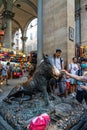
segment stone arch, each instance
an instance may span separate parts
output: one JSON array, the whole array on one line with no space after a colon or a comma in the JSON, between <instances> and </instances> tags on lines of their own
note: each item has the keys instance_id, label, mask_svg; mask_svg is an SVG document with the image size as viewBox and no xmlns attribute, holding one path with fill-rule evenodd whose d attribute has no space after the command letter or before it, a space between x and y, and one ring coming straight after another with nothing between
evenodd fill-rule
<instances>
[{"instance_id":1,"label":"stone arch","mask_svg":"<svg viewBox=\"0 0 87 130\"><path fill-rule=\"evenodd\" d=\"M14 21L18 26L19 27L16 29L20 28L23 36L23 30L20 24L17 20L13 19L11 20ZM16 30L15 29L15 31L16 31Z\"/></svg>"},{"instance_id":2,"label":"stone arch","mask_svg":"<svg viewBox=\"0 0 87 130\"><path fill-rule=\"evenodd\" d=\"M23 35L26 36L26 33L28 26L31 22L33 20L38 17L33 17L30 19L29 20L26 25L23 32Z\"/></svg>"},{"instance_id":3,"label":"stone arch","mask_svg":"<svg viewBox=\"0 0 87 130\"><path fill-rule=\"evenodd\" d=\"M18 0L19 2L23 2L27 4L32 7L32 8L37 15L37 8L31 1L25 0Z\"/></svg>"},{"instance_id":4,"label":"stone arch","mask_svg":"<svg viewBox=\"0 0 87 130\"><path fill-rule=\"evenodd\" d=\"M81 5L80 4L81 0L75 0L75 39L76 43L75 48L75 53L77 54L74 54L78 57L80 56L80 52L81 38L81 13L80 15L81 11L80 13L81 9Z\"/></svg>"}]
</instances>

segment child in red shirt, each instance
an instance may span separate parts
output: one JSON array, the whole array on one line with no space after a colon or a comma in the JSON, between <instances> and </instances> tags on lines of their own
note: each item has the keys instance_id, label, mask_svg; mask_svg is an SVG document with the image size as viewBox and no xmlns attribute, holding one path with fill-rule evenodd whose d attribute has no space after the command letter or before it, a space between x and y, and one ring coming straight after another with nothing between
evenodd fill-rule
<instances>
[{"instance_id":1,"label":"child in red shirt","mask_svg":"<svg viewBox=\"0 0 87 130\"><path fill-rule=\"evenodd\" d=\"M65 97L67 97L70 90L70 77L66 75L66 86Z\"/></svg>"}]
</instances>

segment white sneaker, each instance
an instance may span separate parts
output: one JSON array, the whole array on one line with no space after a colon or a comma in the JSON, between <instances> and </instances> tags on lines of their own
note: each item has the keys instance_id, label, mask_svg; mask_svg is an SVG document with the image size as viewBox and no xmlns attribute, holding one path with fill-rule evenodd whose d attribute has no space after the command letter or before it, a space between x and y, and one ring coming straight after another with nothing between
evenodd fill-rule
<instances>
[{"instance_id":1,"label":"white sneaker","mask_svg":"<svg viewBox=\"0 0 87 130\"><path fill-rule=\"evenodd\" d=\"M75 97L76 96L76 92L74 92Z\"/></svg>"},{"instance_id":2,"label":"white sneaker","mask_svg":"<svg viewBox=\"0 0 87 130\"><path fill-rule=\"evenodd\" d=\"M3 92L2 88L1 90L0 88L0 92Z\"/></svg>"},{"instance_id":3,"label":"white sneaker","mask_svg":"<svg viewBox=\"0 0 87 130\"><path fill-rule=\"evenodd\" d=\"M74 93L72 93L71 96L74 97L77 95Z\"/></svg>"}]
</instances>

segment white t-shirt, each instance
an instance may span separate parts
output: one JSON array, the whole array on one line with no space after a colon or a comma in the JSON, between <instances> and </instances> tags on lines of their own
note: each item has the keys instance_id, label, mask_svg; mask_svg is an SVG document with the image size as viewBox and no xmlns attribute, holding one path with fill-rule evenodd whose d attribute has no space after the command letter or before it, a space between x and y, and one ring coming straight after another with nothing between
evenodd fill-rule
<instances>
[{"instance_id":1,"label":"white t-shirt","mask_svg":"<svg viewBox=\"0 0 87 130\"><path fill-rule=\"evenodd\" d=\"M77 72L78 70L79 69L77 64L76 63L72 63L70 64L69 65L69 70L71 74L76 74L76 70Z\"/></svg>"},{"instance_id":2,"label":"white t-shirt","mask_svg":"<svg viewBox=\"0 0 87 130\"><path fill-rule=\"evenodd\" d=\"M70 82L70 78L66 79L68 78L65 79L66 82Z\"/></svg>"},{"instance_id":3,"label":"white t-shirt","mask_svg":"<svg viewBox=\"0 0 87 130\"><path fill-rule=\"evenodd\" d=\"M59 71L60 70L62 69L61 66L61 59L62 61L62 65L64 62L63 61L63 57L62 59L58 58L55 58L55 65Z\"/></svg>"}]
</instances>

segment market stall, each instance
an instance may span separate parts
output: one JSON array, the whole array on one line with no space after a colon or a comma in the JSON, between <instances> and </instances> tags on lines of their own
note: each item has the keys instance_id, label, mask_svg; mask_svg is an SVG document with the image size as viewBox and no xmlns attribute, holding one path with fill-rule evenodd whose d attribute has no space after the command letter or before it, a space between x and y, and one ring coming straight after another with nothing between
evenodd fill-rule
<instances>
[{"instance_id":1,"label":"market stall","mask_svg":"<svg viewBox=\"0 0 87 130\"><path fill-rule=\"evenodd\" d=\"M1 61L5 61L8 62L6 61L18 63L25 62L27 61L26 55L20 51L13 50L5 48L2 48L1 46L0 51L0 59Z\"/></svg>"},{"instance_id":2,"label":"market stall","mask_svg":"<svg viewBox=\"0 0 87 130\"><path fill-rule=\"evenodd\" d=\"M87 45L83 45L85 46L80 46L80 57L84 57L87 58Z\"/></svg>"},{"instance_id":3,"label":"market stall","mask_svg":"<svg viewBox=\"0 0 87 130\"><path fill-rule=\"evenodd\" d=\"M21 67L20 69L20 66L15 66L14 68L13 66L12 74L12 78L18 78L24 75L23 74Z\"/></svg>"},{"instance_id":4,"label":"market stall","mask_svg":"<svg viewBox=\"0 0 87 130\"><path fill-rule=\"evenodd\" d=\"M0 62L4 65L8 62L10 62L11 68L11 77L14 78L18 78L23 75L23 72L25 68L24 65L24 63L28 62L27 61L26 55L20 51L13 50L5 48L0 48Z\"/></svg>"}]
</instances>

